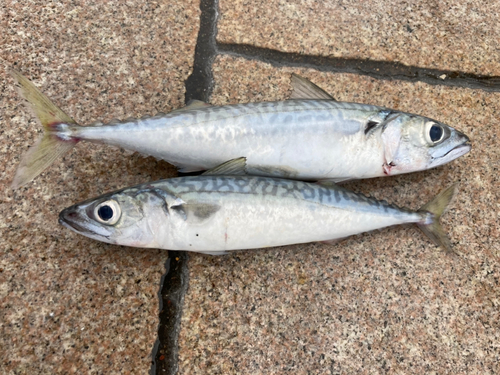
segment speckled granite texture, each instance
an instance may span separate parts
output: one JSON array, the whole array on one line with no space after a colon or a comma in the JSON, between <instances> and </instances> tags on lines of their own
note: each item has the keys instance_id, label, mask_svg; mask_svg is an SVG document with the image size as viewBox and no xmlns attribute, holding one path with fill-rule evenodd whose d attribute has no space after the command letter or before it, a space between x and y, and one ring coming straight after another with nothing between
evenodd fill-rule
<instances>
[{"instance_id":1,"label":"speckled granite texture","mask_svg":"<svg viewBox=\"0 0 500 375\"><path fill-rule=\"evenodd\" d=\"M471 136L474 148L470 154L446 166L420 173L345 184L350 188L404 206L417 208L442 189L458 180L460 192L450 210L443 218L444 227L451 237L458 258L449 257L432 245L418 229L410 226L387 229L349 238L334 246L310 244L244 252L217 258L193 254L190 259L190 286L186 296L180 343L180 366L182 374L331 373L458 373L495 374L500 370L499 324L500 284L499 181L498 172L500 153L497 145L500 129L497 117L500 94L419 84L377 81L369 78L343 74L323 74L309 70L294 70L327 90L338 100L370 103L427 115L459 128ZM216 83L212 102L219 103L284 99L288 96L290 68L278 70L265 64L222 56L215 61Z\"/></svg>"},{"instance_id":2,"label":"speckled granite texture","mask_svg":"<svg viewBox=\"0 0 500 375\"><path fill-rule=\"evenodd\" d=\"M14 89L13 81L2 67L0 71L0 158L3 167L0 173L0 374L148 374L151 364L151 354L157 335L159 301L157 295L168 252L136 249L106 245L77 235L57 224L59 211L71 204L123 186L174 175L175 170L167 164L107 146L81 144L26 187L13 192L9 186L21 156L34 141L41 129L25 108ZM27 2L3 1L0 6L0 56L10 66L15 66L34 81L37 86L81 124L169 111L182 105L184 100L184 82L190 71L198 28L199 8L196 1L171 2L161 1L146 3L142 1L112 2Z\"/></svg>"},{"instance_id":3,"label":"speckled granite texture","mask_svg":"<svg viewBox=\"0 0 500 375\"><path fill-rule=\"evenodd\" d=\"M372 374L500 374L500 279L499 93L397 81L381 81L355 75L324 73L303 69L278 68L221 54L213 63L215 86L211 101L216 104L285 99L289 95L291 71L306 76L340 100L369 103L430 116L466 132L473 142L473 152L450 164L427 172L349 183L344 186L406 207L417 208L442 189L459 181L459 193L442 222L459 257L448 257L432 245L416 227L404 226L356 236L334 245L310 244L240 252L222 258L191 254L189 264L189 290L185 297L179 348L179 374ZM0 374L148 374L158 322L158 289L168 252L112 246L79 236L57 225L58 212L70 204L117 188L176 174L169 164L106 146L81 144L26 187L13 191L8 187L21 156L42 132L15 92L12 79L0 68L0 203ZM193 1L44 2L36 0L29 2L4 1L0 5L0 57L7 66L16 66L80 124L166 112L184 104L184 82L191 71L199 21L199 2ZM487 5L477 2L381 2L315 1L225 2L221 1L218 42L250 44L287 52L399 62L416 66L500 76L497 17L499 4Z\"/></svg>"},{"instance_id":4,"label":"speckled granite texture","mask_svg":"<svg viewBox=\"0 0 500 375\"><path fill-rule=\"evenodd\" d=\"M463 71L479 74L500 74L500 50L498 44L500 30L495 26L500 10L500 2L456 1L444 1L370 0L366 1L344 0L337 1L293 0L274 0L270 1L220 0L220 14L218 40L225 43L242 43L284 51L316 55L391 61L398 61L408 65Z\"/></svg>"}]
</instances>

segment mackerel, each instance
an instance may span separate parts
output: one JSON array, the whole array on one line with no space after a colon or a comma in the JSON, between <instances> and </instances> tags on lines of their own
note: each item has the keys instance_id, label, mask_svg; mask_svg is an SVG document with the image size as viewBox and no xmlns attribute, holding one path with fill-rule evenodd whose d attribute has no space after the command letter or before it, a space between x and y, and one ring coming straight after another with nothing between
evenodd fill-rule
<instances>
[{"instance_id":1,"label":"mackerel","mask_svg":"<svg viewBox=\"0 0 500 375\"><path fill-rule=\"evenodd\" d=\"M186 107L172 112L151 117L87 126L81 126L54 104L27 79L17 71L13 71L20 92L44 128L44 133L34 146L30 148L21 161L12 184L16 188L28 183L61 156L81 141L110 144L165 160L178 167L181 172L190 172L210 169L228 160L244 156L247 160L247 171L252 174L306 180L326 180L339 181L393 175L429 169L449 162L470 151L471 147L467 136L451 127L429 118L366 104L338 102L316 85L296 75L292 75L293 92L290 100L217 106L195 101Z\"/></svg>"},{"instance_id":2,"label":"mackerel","mask_svg":"<svg viewBox=\"0 0 500 375\"><path fill-rule=\"evenodd\" d=\"M127 188L71 206L61 212L59 220L61 224L85 236L108 243L137 247L192 251L210 254L222 254L234 250L259 248L317 241L330 241L355 234L400 224L415 223L428 235L433 242L451 252L450 242L440 225L439 220L456 191L455 185L445 190L417 211L402 208L347 190L332 183L309 183L300 181L245 175L222 176L217 174L236 173L241 169L241 158L227 163L215 171L202 176L173 178Z\"/></svg>"}]
</instances>

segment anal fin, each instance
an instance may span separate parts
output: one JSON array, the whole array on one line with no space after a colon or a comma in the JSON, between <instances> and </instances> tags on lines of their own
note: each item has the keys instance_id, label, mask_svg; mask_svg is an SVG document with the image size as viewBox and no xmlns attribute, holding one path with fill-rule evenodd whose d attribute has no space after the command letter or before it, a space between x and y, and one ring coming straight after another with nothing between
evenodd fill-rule
<instances>
[{"instance_id":1,"label":"anal fin","mask_svg":"<svg viewBox=\"0 0 500 375\"><path fill-rule=\"evenodd\" d=\"M246 168L246 157L241 157L239 158L233 159L226 162L204 172L201 174L205 176L216 175L247 175Z\"/></svg>"}]
</instances>

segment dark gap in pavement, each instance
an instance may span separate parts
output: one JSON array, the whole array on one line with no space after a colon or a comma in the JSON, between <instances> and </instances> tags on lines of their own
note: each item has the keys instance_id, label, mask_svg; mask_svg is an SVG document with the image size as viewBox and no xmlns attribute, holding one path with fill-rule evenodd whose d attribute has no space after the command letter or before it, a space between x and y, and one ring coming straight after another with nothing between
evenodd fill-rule
<instances>
[{"instance_id":1,"label":"dark gap in pavement","mask_svg":"<svg viewBox=\"0 0 500 375\"><path fill-rule=\"evenodd\" d=\"M218 0L201 0L200 5L201 14L200 15L200 28L195 49L193 70L192 73L185 82L186 90L185 97L186 103L194 99L208 102L213 88L213 81L212 64L217 54L216 47L217 24L218 10Z\"/></svg>"},{"instance_id":2,"label":"dark gap in pavement","mask_svg":"<svg viewBox=\"0 0 500 375\"><path fill-rule=\"evenodd\" d=\"M177 373L178 369L178 338L181 324L182 310L185 295L188 285L188 256L187 252L181 251L169 251L169 258L165 264L166 272L162 277L158 294L160 301L159 325L158 332L158 338L153 349L153 360L150 375L162 374L167 375L173 375Z\"/></svg>"},{"instance_id":3,"label":"dark gap in pavement","mask_svg":"<svg viewBox=\"0 0 500 375\"><path fill-rule=\"evenodd\" d=\"M172 375L178 373L178 339L181 326L182 311L184 299L188 286L188 253L181 251L169 251L169 258L165 266L166 272L162 277L159 290L160 307L158 337L152 352L153 360L150 375ZM192 99L208 102L213 88L212 64L216 55L216 43L218 8L218 0L200 0L200 26L194 55L193 72L185 82L186 91L185 96L186 105Z\"/></svg>"},{"instance_id":4,"label":"dark gap in pavement","mask_svg":"<svg viewBox=\"0 0 500 375\"><path fill-rule=\"evenodd\" d=\"M351 73L368 76L378 79L390 80L419 81L433 85L442 85L491 91L500 91L500 76L478 75L464 72L423 68L414 66L410 66L397 62L327 57L289 53L243 44L231 44L217 43L217 53L265 62L277 67L289 67L310 68L320 71L338 73Z\"/></svg>"}]
</instances>

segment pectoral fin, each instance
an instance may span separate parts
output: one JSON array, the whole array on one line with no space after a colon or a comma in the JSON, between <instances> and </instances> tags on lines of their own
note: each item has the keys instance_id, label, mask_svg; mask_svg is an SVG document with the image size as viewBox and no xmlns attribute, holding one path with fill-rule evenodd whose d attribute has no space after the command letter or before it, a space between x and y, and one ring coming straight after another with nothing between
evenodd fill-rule
<instances>
[{"instance_id":1,"label":"pectoral fin","mask_svg":"<svg viewBox=\"0 0 500 375\"><path fill-rule=\"evenodd\" d=\"M182 202L182 203L174 205L169 206L169 212L172 214L179 215L182 220L190 222L192 224L198 224L203 222L209 219L217 212L221 209L221 206L215 204L200 202Z\"/></svg>"}]
</instances>

